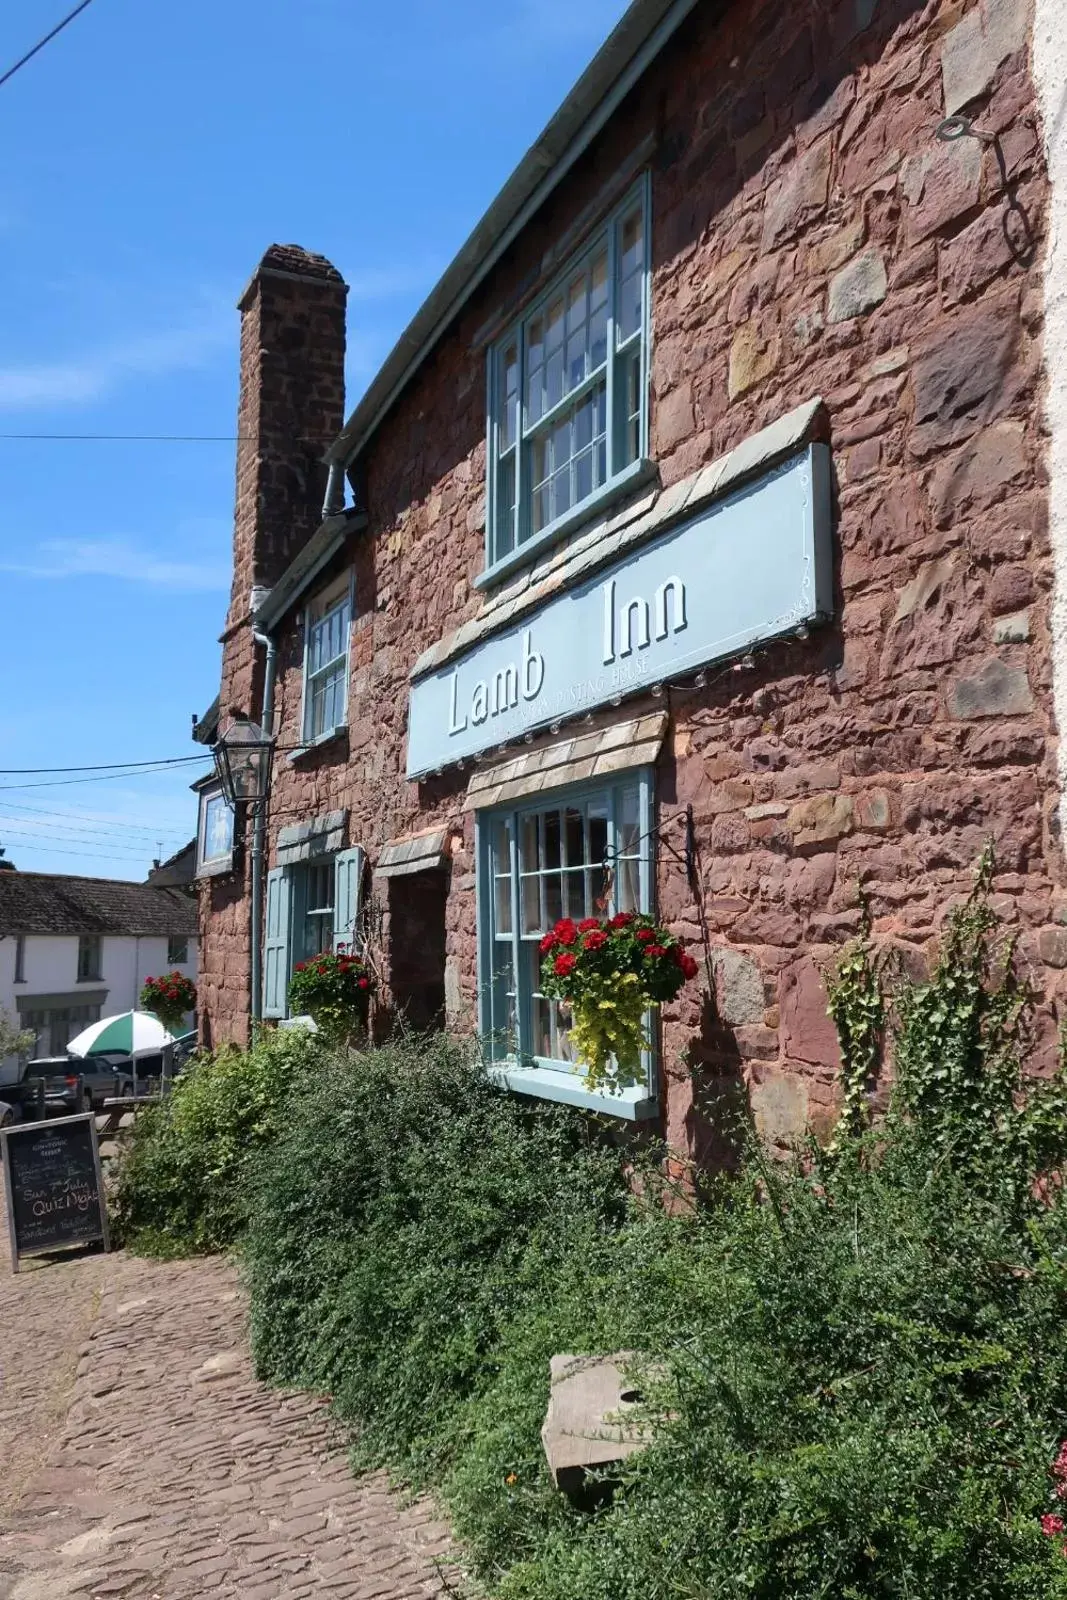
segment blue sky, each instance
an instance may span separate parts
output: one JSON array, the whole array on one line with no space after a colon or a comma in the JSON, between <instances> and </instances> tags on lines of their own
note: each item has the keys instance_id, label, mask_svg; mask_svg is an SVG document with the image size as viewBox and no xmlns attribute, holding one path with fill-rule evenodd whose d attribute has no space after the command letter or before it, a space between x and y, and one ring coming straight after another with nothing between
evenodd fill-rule
<instances>
[{"instance_id":1,"label":"blue sky","mask_svg":"<svg viewBox=\"0 0 1067 1600\"><path fill-rule=\"evenodd\" d=\"M619 0L247 0L98 0L0 91L0 434L233 434L236 403L238 295L267 244L293 241L330 256L350 284L348 401L351 405L490 200L626 8ZM0 439L0 769L54 768L188 756L190 721L218 691L219 634L228 600L234 445ZM89 782L0 771L0 845L21 869L143 878L160 844L166 856L195 832L191 768ZM18 0L0 19L0 72L70 10L70 0Z\"/></svg>"}]
</instances>

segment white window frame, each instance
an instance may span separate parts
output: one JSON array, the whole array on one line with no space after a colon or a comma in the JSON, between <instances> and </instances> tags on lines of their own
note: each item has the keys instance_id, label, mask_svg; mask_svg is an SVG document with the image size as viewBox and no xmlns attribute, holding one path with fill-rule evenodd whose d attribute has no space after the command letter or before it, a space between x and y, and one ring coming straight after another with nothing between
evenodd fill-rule
<instances>
[{"instance_id":1,"label":"white window frame","mask_svg":"<svg viewBox=\"0 0 1067 1600\"><path fill-rule=\"evenodd\" d=\"M651 185L646 173L605 221L593 239L574 256L503 337L494 342L488 357L486 568L482 581L506 575L538 550L558 540L648 471L649 431ZM528 417L526 400L530 327L606 247L608 295L605 361L532 422ZM606 384L606 463L603 481L534 533L532 511L532 456L535 442L564 420L588 396ZM640 263L640 308L637 326L621 344L615 334L622 290L618 243L622 223L638 206L642 213L643 258ZM515 502L507 549L504 545L499 504L503 461L511 447L501 451L501 426L505 408L503 357L514 346L519 351L515 411L510 425L514 438ZM637 452L628 452L625 441L627 427L622 386L633 353L638 353Z\"/></svg>"},{"instance_id":2,"label":"white window frame","mask_svg":"<svg viewBox=\"0 0 1067 1600\"><path fill-rule=\"evenodd\" d=\"M349 573L323 589L304 608L304 626L303 698L301 716L301 736L303 747L308 748L333 737L347 725L348 691L354 611L354 575ZM315 688L318 683L339 677L341 685L339 720L316 731L313 726L315 703ZM342 649L312 672L311 665L315 634L328 625L331 617L342 611Z\"/></svg>"},{"instance_id":3,"label":"white window frame","mask_svg":"<svg viewBox=\"0 0 1067 1600\"><path fill-rule=\"evenodd\" d=\"M651 821L654 785L652 769L641 768L597 781L532 796L526 801L476 814L478 903L479 1023L491 1077L504 1086L526 1094L567 1103L630 1120L644 1120L659 1113L654 1052L645 1052L642 1080L615 1093L587 1088L584 1068L569 1062L537 1055L533 1050L532 1004L535 992L525 970L531 938L522 934L522 828L524 820L570 806L585 807L590 801L607 799L609 821L607 858L612 861L618 848L617 810L623 789L638 787L638 846L635 858L638 875L638 908L651 913L654 903L654 862ZM499 883L494 860L494 841L499 823L510 823L511 868L506 885ZM510 1007L499 981L500 946L511 944L510 967L515 986L515 1033L509 1036ZM503 912L507 926L499 926L500 894L510 893L510 912ZM617 908L613 893L611 904L598 914L612 914Z\"/></svg>"}]
</instances>

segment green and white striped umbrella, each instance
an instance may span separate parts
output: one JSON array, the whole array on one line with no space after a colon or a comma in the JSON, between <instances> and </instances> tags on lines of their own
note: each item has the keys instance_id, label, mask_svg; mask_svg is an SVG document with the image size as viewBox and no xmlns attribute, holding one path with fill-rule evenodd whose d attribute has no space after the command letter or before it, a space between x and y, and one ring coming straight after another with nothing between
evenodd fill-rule
<instances>
[{"instance_id":1,"label":"green and white striped umbrella","mask_svg":"<svg viewBox=\"0 0 1067 1600\"><path fill-rule=\"evenodd\" d=\"M67 1050L71 1055L85 1057L111 1053L121 1053L135 1057L159 1052L166 1046L175 1042L175 1037L152 1015L139 1011L130 1011L111 1017L102 1019L90 1025L68 1043Z\"/></svg>"}]
</instances>

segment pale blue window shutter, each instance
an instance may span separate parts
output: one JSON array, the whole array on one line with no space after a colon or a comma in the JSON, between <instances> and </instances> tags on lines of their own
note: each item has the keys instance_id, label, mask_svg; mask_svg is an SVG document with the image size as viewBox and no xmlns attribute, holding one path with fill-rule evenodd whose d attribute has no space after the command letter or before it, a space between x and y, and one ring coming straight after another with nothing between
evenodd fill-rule
<instances>
[{"instance_id":1,"label":"pale blue window shutter","mask_svg":"<svg viewBox=\"0 0 1067 1600\"><path fill-rule=\"evenodd\" d=\"M286 999L289 976L291 883L288 869L278 868L267 873L266 928L263 956L263 1017L285 1018L287 1007Z\"/></svg>"},{"instance_id":2,"label":"pale blue window shutter","mask_svg":"<svg viewBox=\"0 0 1067 1600\"><path fill-rule=\"evenodd\" d=\"M334 942L335 951L344 946L351 951L356 940L365 857L364 849L357 847L341 853L335 859Z\"/></svg>"}]
</instances>

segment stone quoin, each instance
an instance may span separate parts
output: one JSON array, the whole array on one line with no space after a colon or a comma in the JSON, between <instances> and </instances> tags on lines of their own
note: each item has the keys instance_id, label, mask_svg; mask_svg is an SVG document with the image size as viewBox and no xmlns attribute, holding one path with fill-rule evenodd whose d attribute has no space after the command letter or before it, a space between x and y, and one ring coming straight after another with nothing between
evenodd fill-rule
<instances>
[{"instance_id":1,"label":"stone quoin","mask_svg":"<svg viewBox=\"0 0 1067 1600\"><path fill-rule=\"evenodd\" d=\"M729 1159L725 1112L743 1094L772 1145L833 1122L838 1059L821 970L859 925L861 883L880 939L920 972L987 839L997 848L996 895L1040 995L1037 1065L1048 1059L1067 996L1061 751L1054 707L1067 704L1067 559L1064 555L1067 232L1053 230L1067 180L1049 0L839 0L725 0L717 5L638 0L437 286L346 423L343 390L345 285L331 264L294 246L270 247L241 300L241 378L233 582L218 704L268 718L277 743L266 842L263 1014L282 1021L288 972L309 951L369 936L382 974L372 1025L383 1036L397 1018L483 1034L498 1078L513 1090L651 1122L675 1148L702 1164ZM571 1058L565 1019L537 990L537 942L555 915L653 910L699 959L700 974L664 1012L642 1077L613 1099L588 1094ZM200 994L205 1042L248 1039L250 1012L250 832L241 818L227 849L202 864ZM221 725L216 708L198 731L210 743Z\"/></svg>"}]
</instances>

